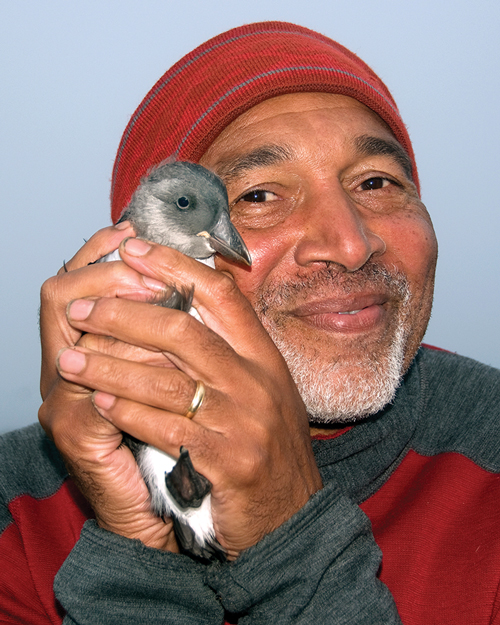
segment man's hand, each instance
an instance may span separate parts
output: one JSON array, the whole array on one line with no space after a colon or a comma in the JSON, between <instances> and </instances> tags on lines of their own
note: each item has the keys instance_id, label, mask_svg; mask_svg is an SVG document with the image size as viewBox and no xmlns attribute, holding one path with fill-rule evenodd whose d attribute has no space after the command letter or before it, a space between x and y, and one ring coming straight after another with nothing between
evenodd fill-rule
<instances>
[{"instance_id":1,"label":"man's hand","mask_svg":"<svg viewBox=\"0 0 500 625\"><path fill-rule=\"evenodd\" d=\"M178 368L160 367L157 362L141 362L83 345L60 352L58 360L59 373L68 381L80 387L99 390L94 397L95 405L108 423L107 428L95 416L86 418L92 432L91 445L95 452L95 469L89 479L103 495L91 498L98 518L105 518L104 527L124 534L126 511L115 501L126 495L109 493L112 483L108 461L113 454L111 440L116 447L122 430L177 457L181 444L188 448L195 468L212 482L212 507L217 538L233 557L279 526L305 504L311 495L322 486L311 448L307 419L304 407L284 361L258 320L252 308L231 279L165 247L129 240L121 252L129 270L161 282L188 286L195 284L194 304L206 325L184 313L121 298L100 296L73 302L68 311L68 320L74 337L84 332L114 339L169 358ZM202 380L206 387L206 399L192 421L184 417L195 392L196 380ZM73 457L82 458L81 447L89 444L81 430L74 442ZM111 494L116 514L102 513ZM146 532L136 535L147 544L151 544Z\"/></svg>"},{"instance_id":2,"label":"man's hand","mask_svg":"<svg viewBox=\"0 0 500 625\"><path fill-rule=\"evenodd\" d=\"M151 546L176 551L177 547L170 521L165 523L150 512L147 490L130 450L121 444L122 436L120 430L101 417L92 404L92 388L64 380L57 374L56 357L61 348L78 345L102 353L151 363L166 364L166 359L159 353L152 354L131 345L125 345L109 337L86 334L68 324L66 313L68 303L77 298L98 296L133 298L149 301L167 288L164 284L141 275L123 263L117 262L87 266L92 262L116 248L125 237L134 236L134 231L127 223L101 230L59 271L58 275L46 281L42 287L40 321L42 345L42 365L41 388L43 403L39 412L40 422L59 449L73 478L94 509L99 525L131 538L140 538Z\"/></svg>"}]
</instances>

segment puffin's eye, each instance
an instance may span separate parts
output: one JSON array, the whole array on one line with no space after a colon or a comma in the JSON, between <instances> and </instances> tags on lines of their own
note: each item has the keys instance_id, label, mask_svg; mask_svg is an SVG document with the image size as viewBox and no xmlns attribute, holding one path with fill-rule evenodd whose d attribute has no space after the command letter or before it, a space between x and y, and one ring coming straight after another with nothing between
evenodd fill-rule
<instances>
[{"instance_id":1,"label":"puffin's eye","mask_svg":"<svg viewBox=\"0 0 500 625\"><path fill-rule=\"evenodd\" d=\"M188 198L184 196L181 196L177 201L176 203L179 208L184 209L188 208L190 204L190 202Z\"/></svg>"}]
</instances>

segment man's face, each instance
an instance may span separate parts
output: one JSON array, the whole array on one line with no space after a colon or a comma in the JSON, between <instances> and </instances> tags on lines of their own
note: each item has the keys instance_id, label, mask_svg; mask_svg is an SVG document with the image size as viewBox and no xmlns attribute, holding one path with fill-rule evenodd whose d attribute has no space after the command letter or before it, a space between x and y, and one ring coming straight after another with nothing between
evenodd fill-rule
<instances>
[{"instance_id":1,"label":"man's face","mask_svg":"<svg viewBox=\"0 0 500 625\"><path fill-rule=\"evenodd\" d=\"M240 116L222 132L199 162L222 176L228 189L232 220L244 238L254 261L251 269L235 266L218 258L218 268L230 271L287 361L313 422L346 422L375 413L391 400L402 374L407 369L425 332L431 308L437 245L429 214L419 199L411 177L409 159L384 122L364 105L349 97L327 94L292 94L267 100Z\"/></svg>"}]
</instances>

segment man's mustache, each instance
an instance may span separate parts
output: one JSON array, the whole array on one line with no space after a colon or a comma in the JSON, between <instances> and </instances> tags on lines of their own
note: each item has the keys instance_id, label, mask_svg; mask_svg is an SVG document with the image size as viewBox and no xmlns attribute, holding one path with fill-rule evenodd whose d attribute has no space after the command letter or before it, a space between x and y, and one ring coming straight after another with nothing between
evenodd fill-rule
<instances>
[{"instance_id":1,"label":"man's mustache","mask_svg":"<svg viewBox=\"0 0 500 625\"><path fill-rule=\"evenodd\" d=\"M334 263L330 263L312 272L299 271L295 277L285 280L274 280L262 288L258 296L256 307L258 314L265 315L269 308L275 308L309 299L312 294L326 297L331 293L338 297L361 293L384 292L391 298L403 301L407 300L410 294L409 282L405 274L395 268L391 269L374 261L370 261L354 272L347 272Z\"/></svg>"}]
</instances>

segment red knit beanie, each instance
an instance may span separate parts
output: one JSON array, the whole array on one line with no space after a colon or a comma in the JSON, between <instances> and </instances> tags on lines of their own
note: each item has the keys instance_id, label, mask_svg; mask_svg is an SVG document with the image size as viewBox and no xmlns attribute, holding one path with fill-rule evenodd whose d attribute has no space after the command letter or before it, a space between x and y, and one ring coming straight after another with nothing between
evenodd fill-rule
<instances>
[{"instance_id":1,"label":"red knit beanie","mask_svg":"<svg viewBox=\"0 0 500 625\"><path fill-rule=\"evenodd\" d=\"M385 85L371 69L355 55L339 44L309 29L283 22L262 22L235 28L208 41L183 58L164 74L144 99L133 115L123 135L114 164L111 194L112 220L116 222L142 178L154 166L173 155L178 159L197 162L221 131L242 113L264 100L280 95L298 92L325 92L349 96L368 106L385 121L412 160L414 180L418 188L418 176L412 147L408 133L393 99Z\"/></svg>"}]
</instances>

